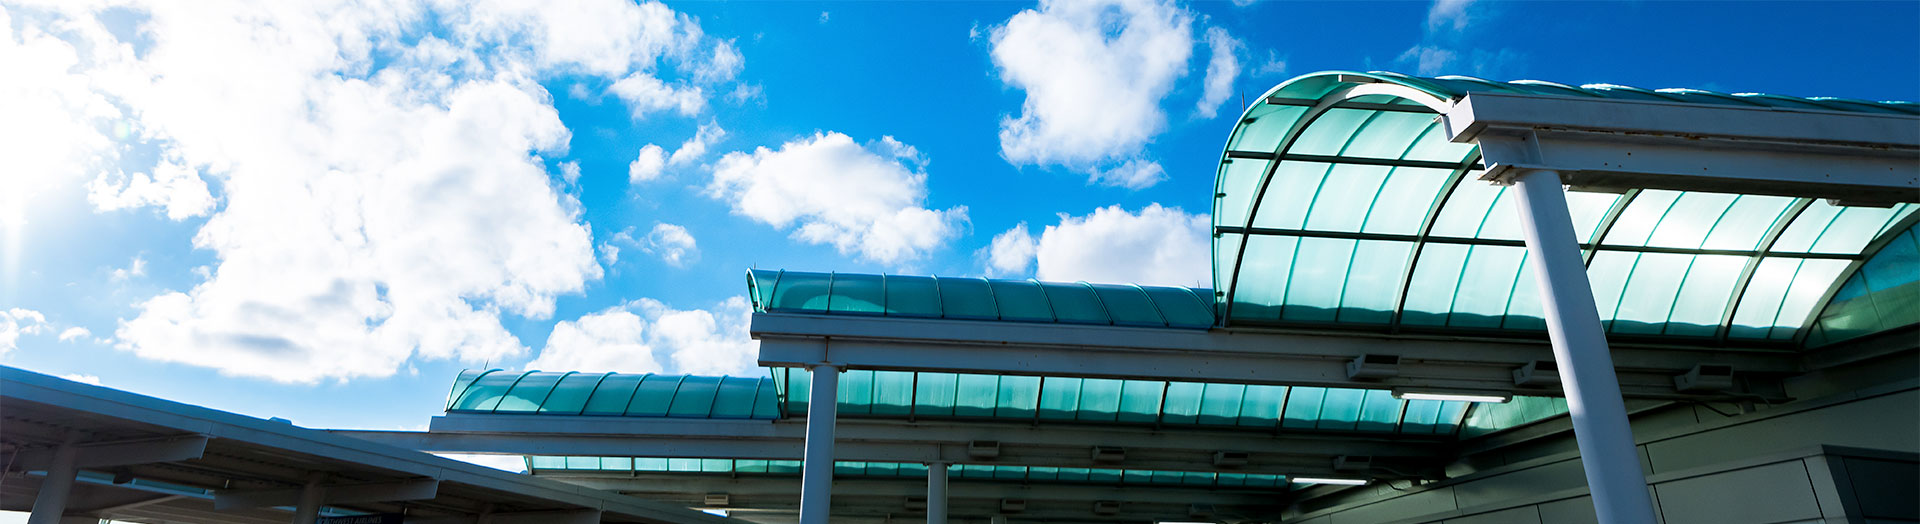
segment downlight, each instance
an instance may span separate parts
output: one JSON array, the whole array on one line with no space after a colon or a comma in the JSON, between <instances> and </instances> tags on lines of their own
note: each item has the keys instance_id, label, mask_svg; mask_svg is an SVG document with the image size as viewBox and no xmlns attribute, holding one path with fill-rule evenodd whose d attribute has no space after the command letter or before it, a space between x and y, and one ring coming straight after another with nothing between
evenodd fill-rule
<instances>
[{"instance_id":1,"label":"downlight","mask_svg":"<svg viewBox=\"0 0 1920 524\"><path fill-rule=\"evenodd\" d=\"M1502 392L1482 391L1438 390L1416 390L1394 389L1391 394L1396 398L1404 400L1423 400L1456 401L1487 403L1505 403L1511 399L1511 394Z\"/></svg>"},{"instance_id":2,"label":"downlight","mask_svg":"<svg viewBox=\"0 0 1920 524\"><path fill-rule=\"evenodd\" d=\"M1294 477L1291 481L1297 484L1311 484L1342 485L1355 486L1368 484L1369 480L1365 479L1345 478Z\"/></svg>"}]
</instances>

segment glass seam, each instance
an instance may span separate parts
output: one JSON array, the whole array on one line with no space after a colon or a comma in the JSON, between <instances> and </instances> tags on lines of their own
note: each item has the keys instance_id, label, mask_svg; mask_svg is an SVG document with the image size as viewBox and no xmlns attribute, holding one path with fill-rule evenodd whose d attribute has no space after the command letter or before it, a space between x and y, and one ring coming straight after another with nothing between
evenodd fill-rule
<instances>
[{"instance_id":1,"label":"glass seam","mask_svg":"<svg viewBox=\"0 0 1920 524\"><path fill-rule=\"evenodd\" d=\"M1609 209L1592 233L1589 240L1590 246L1583 254L1583 266L1590 269L1592 261L1597 255L1618 220L1639 196L1644 192L1640 189L1636 188L1623 193Z\"/></svg>"},{"instance_id":2,"label":"glass seam","mask_svg":"<svg viewBox=\"0 0 1920 524\"><path fill-rule=\"evenodd\" d=\"M622 404L618 416L627 416L631 408L633 401L637 397L640 390L649 379L657 375L653 373L646 373L641 376L640 380L636 382L634 389L630 392L628 401ZM671 406L669 402L669 412Z\"/></svg>"},{"instance_id":3,"label":"glass seam","mask_svg":"<svg viewBox=\"0 0 1920 524\"><path fill-rule=\"evenodd\" d=\"M721 390L724 389L725 382L728 377L722 374L719 379L714 388L714 394L710 400L709 405L706 411L707 418L711 419L715 418L715 411ZM671 410L672 404L669 402L669 415L671 415ZM748 410L750 417L751 411L751 404Z\"/></svg>"},{"instance_id":4,"label":"glass seam","mask_svg":"<svg viewBox=\"0 0 1920 524\"><path fill-rule=\"evenodd\" d=\"M1426 239L1446 203L1464 181L1467 173L1472 170L1464 166L1452 173L1446 186L1435 197L1423 219L1418 233L1413 241L1413 246L1405 268L1402 273L1394 301L1394 308L1388 324L1387 332L1397 332L1402 324L1406 301L1419 260L1426 244ZM1477 165L1481 160L1479 149L1476 145L1467 157L1467 163Z\"/></svg>"},{"instance_id":5,"label":"glass seam","mask_svg":"<svg viewBox=\"0 0 1920 524\"><path fill-rule=\"evenodd\" d=\"M661 416L667 418L672 418L672 413L671 408L684 386L685 380L689 377L686 375L677 376L672 395L667 399L665 411ZM636 386L636 396L639 390ZM631 411L631 401L628 410Z\"/></svg>"},{"instance_id":6,"label":"glass seam","mask_svg":"<svg viewBox=\"0 0 1920 524\"><path fill-rule=\"evenodd\" d=\"M1513 318L1513 306L1518 284L1522 280L1531 252L1523 250L1519 262L1516 266L1515 273L1507 294L1506 305L1502 310L1501 318L1498 327L1502 329L1519 329L1507 327L1507 322Z\"/></svg>"},{"instance_id":7,"label":"glass seam","mask_svg":"<svg viewBox=\"0 0 1920 524\"><path fill-rule=\"evenodd\" d=\"M569 377L578 373L577 371L569 371L562 374L560 378L555 381L553 386L548 389L546 393L536 405L532 412L537 414L545 407L545 403L549 401L554 393L558 390L560 384Z\"/></svg>"},{"instance_id":8,"label":"glass seam","mask_svg":"<svg viewBox=\"0 0 1920 524\"><path fill-rule=\"evenodd\" d=\"M457 395L452 395L445 410L450 412L456 404L466 395L479 380L493 373L504 371L500 369L490 369L484 371L477 375L473 381L467 383L466 386L460 389Z\"/></svg>"},{"instance_id":9,"label":"glass seam","mask_svg":"<svg viewBox=\"0 0 1920 524\"><path fill-rule=\"evenodd\" d=\"M496 413L499 405L503 402L507 395L511 393L512 389L516 386L528 376L535 372L533 371L525 371L517 379L501 392L501 396L494 401L494 407L486 411L489 413Z\"/></svg>"},{"instance_id":10,"label":"glass seam","mask_svg":"<svg viewBox=\"0 0 1920 524\"><path fill-rule=\"evenodd\" d=\"M1624 277L1611 312L1600 319L1605 325L1604 332L1612 335L1614 326L1618 324L1619 310L1626 294L1631 287L1634 273L1637 271L1637 267L1644 254L1636 252L1634 259Z\"/></svg>"},{"instance_id":11,"label":"glass seam","mask_svg":"<svg viewBox=\"0 0 1920 524\"><path fill-rule=\"evenodd\" d=\"M1083 280L1076 282L1086 288L1096 301L1107 320L1107 325L1118 325L1109 307L1105 304L1104 300L1099 294L1098 290L1094 288L1091 284Z\"/></svg>"},{"instance_id":12,"label":"glass seam","mask_svg":"<svg viewBox=\"0 0 1920 524\"><path fill-rule=\"evenodd\" d=\"M1695 264L1700 258L1700 256L1694 256L1689 259L1687 266L1679 283L1677 284L1669 304L1668 312L1662 324L1659 334L1665 336L1669 336L1668 330L1672 327L1672 318L1679 299L1687 287L1688 283L1693 276L1691 272Z\"/></svg>"},{"instance_id":13,"label":"glass seam","mask_svg":"<svg viewBox=\"0 0 1920 524\"><path fill-rule=\"evenodd\" d=\"M609 372L602 375L589 390L586 401L583 401L580 409L575 411L572 415L582 415L588 403L607 378L618 373Z\"/></svg>"},{"instance_id":14,"label":"glass seam","mask_svg":"<svg viewBox=\"0 0 1920 524\"><path fill-rule=\"evenodd\" d=\"M1920 223L1920 213L1913 213L1901 220L1908 223L1906 228L1889 228L1883 225L1884 232L1872 240L1862 250L1862 257L1852 262L1838 274L1833 282L1828 284L1824 292L1797 327L1793 342L1796 347L1804 347L1808 329L1818 318L1819 314L1831 304L1832 298L1851 276L1859 271L1871 257L1869 249L1874 256L1916 223ZM1897 213L1890 216L1889 220L1898 217Z\"/></svg>"},{"instance_id":15,"label":"glass seam","mask_svg":"<svg viewBox=\"0 0 1920 524\"><path fill-rule=\"evenodd\" d=\"M994 316L996 320L1006 320L998 304L997 295L993 288L991 280L983 277L981 280L988 292L993 309Z\"/></svg>"},{"instance_id":16,"label":"glass seam","mask_svg":"<svg viewBox=\"0 0 1920 524\"><path fill-rule=\"evenodd\" d=\"M1293 124L1275 145L1275 160L1269 162L1249 199L1247 212L1243 219L1245 227L1251 227L1257 217L1266 192L1277 169L1284 161L1279 159L1308 128L1337 105L1337 101L1325 100L1334 93L1328 93L1317 99L1315 105L1310 107L1297 117ZM1238 287L1238 280L1245 258L1248 243L1243 240L1236 251L1233 274L1227 281L1226 309L1220 316L1219 321L1222 326L1230 323L1231 313Z\"/></svg>"},{"instance_id":17,"label":"glass seam","mask_svg":"<svg viewBox=\"0 0 1920 524\"><path fill-rule=\"evenodd\" d=\"M938 275L928 275L933 282L936 293L936 298L935 302L939 312L939 318L947 318L943 291L940 285Z\"/></svg>"},{"instance_id":18,"label":"glass seam","mask_svg":"<svg viewBox=\"0 0 1920 524\"><path fill-rule=\"evenodd\" d=\"M1756 252L1749 258L1736 282L1729 304L1725 308L1715 338L1723 343L1731 338L1731 328L1739 307L1743 303L1753 275L1768 256L1773 245L1806 208L1810 207L1813 199L1799 197L1784 207L1756 245Z\"/></svg>"},{"instance_id":19,"label":"glass seam","mask_svg":"<svg viewBox=\"0 0 1920 524\"><path fill-rule=\"evenodd\" d=\"M833 314L832 304L834 296L834 283L837 272L829 271L829 278L826 289L827 301L823 309L823 313L828 314Z\"/></svg>"},{"instance_id":20,"label":"glass seam","mask_svg":"<svg viewBox=\"0 0 1920 524\"><path fill-rule=\"evenodd\" d=\"M1144 288L1138 284L1130 284L1131 286L1141 293L1157 316L1161 321L1162 325L1172 328L1172 324L1151 294L1147 293Z\"/></svg>"},{"instance_id":21,"label":"glass seam","mask_svg":"<svg viewBox=\"0 0 1920 524\"><path fill-rule=\"evenodd\" d=\"M1034 278L1030 278L1026 281L1033 283L1042 295L1043 301L1046 305L1053 322L1058 323L1059 317L1053 306L1050 296L1045 287L1041 282Z\"/></svg>"}]
</instances>

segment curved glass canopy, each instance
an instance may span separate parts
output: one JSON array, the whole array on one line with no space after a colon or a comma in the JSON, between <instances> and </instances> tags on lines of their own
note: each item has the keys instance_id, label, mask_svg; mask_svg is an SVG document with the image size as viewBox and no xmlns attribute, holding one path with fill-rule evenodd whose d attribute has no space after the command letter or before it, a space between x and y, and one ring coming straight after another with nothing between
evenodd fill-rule
<instances>
[{"instance_id":1,"label":"curved glass canopy","mask_svg":"<svg viewBox=\"0 0 1920 524\"><path fill-rule=\"evenodd\" d=\"M1290 485L1285 476L1272 474L1088 468L1014 466L982 464L953 464L948 469L948 478L1049 484L1142 485L1224 488L1284 489ZM535 474L555 472L694 473L742 475L797 476L801 473L802 460L776 460L575 456L527 456L528 470ZM835 461L834 476L840 478L899 478L924 479L927 473L927 464L917 463Z\"/></svg>"},{"instance_id":2,"label":"curved glass canopy","mask_svg":"<svg viewBox=\"0 0 1920 524\"><path fill-rule=\"evenodd\" d=\"M1035 280L1016 280L838 273L815 273L756 269L748 272L749 295L756 311L819 314L840 314L897 317L983 320L1205 329L1215 324L1210 290L1196 290L1180 287L1042 282Z\"/></svg>"},{"instance_id":3,"label":"curved glass canopy","mask_svg":"<svg viewBox=\"0 0 1920 524\"><path fill-rule=\"evenodd\" d=\"M451 392L445 410L450 413L494 413L728 419L779 419L775 386L769 378L713 377L677 375L559 372L504 372L499 370L477 371L461 372Z\"/></svg>"},{"instance_id":4,"label":"curved glass canopy","mask_svg":"<svg viewBox=\"0 0 1920 524\"><path fill-rule=\"evenodd\" d=\"M1511 196L1505 188L1480 181L1476 146L1449 142L1434 112L1453 100L1475 91L1599 97L1684 103L1759 106L1790 110L1920 114L1915 104L1672 89L1653 91L1614 85L1571 86L1531 81L1500 83L1465 77L1414 78L1390 73L1329 72L1306 75L1279 85L1243 114L1220 159L1213 210L1215 279L1222 325L1343 327L1371 331L1429 331L1532 335L1546 328ZM1889 237L1907 230L1916 220L1913 203L1886 208L1840 207L1812 199L1718 193L1636 190L1623 194L1571 193L1567 196L1603 322L1612 337L1771 345L1799 344L1823 301Z\"/></svg>"}]
</instances>

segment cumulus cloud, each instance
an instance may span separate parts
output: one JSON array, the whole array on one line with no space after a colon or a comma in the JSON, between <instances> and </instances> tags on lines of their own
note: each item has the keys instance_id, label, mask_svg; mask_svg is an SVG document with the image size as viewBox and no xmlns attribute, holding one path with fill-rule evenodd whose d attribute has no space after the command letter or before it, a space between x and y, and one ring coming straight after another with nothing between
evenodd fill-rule
<instances>
[{"instance_id":1,"label":"cumulus cloud","mask_svg":"<svg viewBox=\"0 0 1920 524\"><path fill-rule=\"evenodd\" d=\"M647 144L641 148L637 158L629 166L629 177L630 183L639 183L653 180L661 176L666 164L666 156L663 148L653 144Z\"/></svg>"},{"instance_id":2,"label":"cumulus cloud","mask_svg":"<svg viewBox=\"0 0 1920 524\"><path fill-rule=\"evenodd\" d=\"M756 362L758 343L749 336L750 304L742 297L734 297L720 303L714 310L675 310L658 301L646 299L558 323L539 357L527 364L526 368L553 371L611 371L627 373L669 372L705 375L755 376L761 374Z\"/></svg>"},{"instance_id":3,"label":"cumulus cloud","mask_svg":"<svg viewBox=\"0 0 1920 524\"><path fill-rule=\"evenodd\" d=\"M1167 125L1160 103L1186 71L1194 47L1192 14L1172 3L1158 0L1045 1L1036 9L1022 11L990 31L991 56L1002 80L1027 94L1019 115L1003 118L999 132L1002 155L1015 164L1061 165L1089 172L1097 182L1116 183L1099 175L1108 166L1141 158L1144 146Z\"/></svg>"},{"instance_id":4,"label":"cumulus cloud","mask_svg":"<svg viewBox=\"0 0 1920 524\"><path fill-rule=\"evenodd\" d=\"M1422 40L1396 57L1395 64L1399 67L1410 67L1419 75L1468 74L1482 77L1497 78L1513 74L1524 59L1524 53L1511 48L1486 49L1474 47L1473 33L1478 32L1475 22L1490 18L1493 14L1488 4L1472 0L1435 0L1430 7Z\"/></svg>"},{"instance_id":5,"label":"cumulus cloud","mask_svg":"<svg viewBox=\"0 0 1920 524\"><path fill-rule=\"evenodd\" d=\"M20 308L0 309L0 356L18 348L18 341L21 336L39 334L51 329L44 315L38 311Z\"/></svg>"},{"instance_id":6,"label":"cumulus cloud","mask_svg":"<svg viewBox=\"0 0 1920 524\"><path fill-rule=\"evenodd\" d=\"M1211 51L1211 56L1206 71L1202 95L1196 106L1196 115L1201 118L1213 118L1222 104L1233 95L1234 82L1238 77L1241 68L1238 55L1245 47L1242 42L1234 38L1223 28L1213 27L1206 30L1206 40Z\"/></svg>"},{"instance_id":7,"label":"cumulus cloud","mask_svg":"<svg viewBox=\"0 0 1920 524\"><path fill-rule=\"evenodd\" d=\"M1047 226L1035 242L1024 223L994 238L989 257L990 267L997 272L1024 271L1028 259L1037 265L1036 278L1055 281L1079 281L1203 287L1211 285L1211 262L1208 229L1211 222L1207 214L1189 214L1179 209L1152 204L1134 214L1117 205L1096 209L1092 214L1077 217L1061 214L1059 224Z\"/></svg>"},{"instance_id":8,"label":"cumulus cloud","mask_svg":"<svg viewBox=\"0 0 1920 524\"><path fill-rule=\"evenodd\" d=\"M1427 27L1429 31L1445 30L1462 31L1467 28L1469 21L1468 9L1478 0L1435 0L1429 11L1427 21Z\"/></svg>"},{"instance_id":9,"label":"cumulus cloud","mask_svg":"<svg viewBox=\"0 0 1920 524\"><path fill-rule=\"evenodd\" d=\"M145 268L146 262L142 256L137 255L131 259L127 268L116 268L110 274L110 280L117 282L125 281L131 278L145 275Z\"/></svg>"},{"instance_id":10,"label":"cumulus cloud","mask_svg":"<svg viewBox=\"0 0 1920 524\"><path fill-rule=\"evenodd\" d=\"M83 327L71 327L58 333L57 339L62 342L70 342L92 336L91 331Z\"/></svg>"},{"instance_id":11,"label":"cumulus cloud","mask_svg":"<svg viewBox=\"0 0 1920 524\"><path fill-rule=\"evenodd\" d=\"M832 245L841 253L883 263L895 263L920 258L960 232L968 216L964 205L939 211L924 207L927 195L925 161L915 149L888 136L864 147L842 133L825 132L787 142L777 150L761 147L752 152L730 152L715 162L707 194L729 202L734 213L781 229L792 227L792 238L808 243Z\"/></svg>"},{"instance_id":12,"label":"cumulus cloud","mask_svg":"<svg viewBox=\"0 0 1920 524\"><path fill-rule=\"evenodd\" d=\"M30 178L94 176L87 193L97 211L156 207L175 219L206 216L192 242L216 260L197 285L143 299L114 332L118 346L142 357L212 367L227 373L298 382L392 375L409 358L504 359L527 351L501 324L500 315L550 316L556 296L578 292L602 274L578 202L559 187L546 159L565 153L569 136L540 81L561 76L597 77L637 115L699 113L706 95L737 75L743 61L731 42L706 36L697 21L655 2L399 1L369 5L167 2L116 7L111 16L94 4L58 3L0 11L0 50L10 70L2 79L0 169ZM109 18L133 19L134 29L116 33Z\"/></svg>"},{"instance_id":13,"label":"cumulus cloud","mask_svg":"<svg viewBox=\"0 0 1920 524\"><path fill-rule=\"evenodd\" d=\"M658 256L669 265L683 268L698 259L699 253L695 238L682 226L664 223L659 223L648 233L643 247L647 252Z\"/></svg>"},{"instance_id":14,"label":"cumulus cloud","mask_svg":"<svg viewBox=\"0 0 1920 524\"><path fill-rule=\"evenodd\" d=\"M1269 49L1266 59L1254 70L1254 74L1261 77L1279 76L1284 75L1287 71L1287 63L1284 57L1281 57L1276 50Z\"/></svg>"},{"instance_id":15,"label":"cumulus cloud","mask_svg":"<svg viewBox=\"0 0 1920 524\"><path fill-rule=\"evenodd\" d=\"M668 166L684 166L695 163L705 156L709 148L726 137L726 131L715 122L700 125L694 136L685 141L669 156L661 146L650 144L643 146L637 158L629 166L630 183L638 183L657 179Z\"/></svg>"}]
</instances>

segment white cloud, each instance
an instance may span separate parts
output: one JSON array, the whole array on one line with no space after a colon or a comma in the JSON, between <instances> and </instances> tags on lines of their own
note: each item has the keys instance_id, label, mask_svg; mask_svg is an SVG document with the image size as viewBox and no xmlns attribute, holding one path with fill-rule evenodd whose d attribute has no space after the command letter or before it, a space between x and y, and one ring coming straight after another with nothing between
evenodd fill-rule
<instances>
[{"instance_id":1,"label":"white cloud","mask_svg":"<svg viewBox=\"0 0 1920 524\"><path fill-rule=\"evenodd\" d=\"M90 330L83 327L71 327L58 333L57 339L62 342L68 342L92 336Z\"/></svg>"},{"instance_id":2,"label":"white cloud","mask_svg":"<svg viewBox=\"0 0 1920 524\"><path fill-rule=\"evenodd\" d=\"M1096 181L1108 185L1133 189L1142 189L1153 185L1166 178L1164 168L1155 162L1139 159L1133 159L1113 168L1097 172L1089 176L1091 181Z\"/></svg>"},{"instance_id":3,"label":"white cloud","mask_svg":"<svg viewBox=\"0 0 1920 524\"><path fill-rule=\"evenodd\" d=\"M515 473L523 473L526 469L526 463L523 455L472 454L450 453L433 453L441 457L470 463Z\"/></svg>"},{"instance_id":4,"label":"white cloud","mask_svg":"<svg viewBox=\"0 0 1920 524\"><path fill-rule=\"evenodd\" d=\"M662 147L654 144L647 144L641 148L637 157L629 166L629 182L635 184L653 180L659 177L664 169L666 156Z\"/></svg>"},{"instance_id":5,"label":"white cloud","mask_svg":"<svg viewBox=\"0 0 1920 524\"><path fill-rule=\"evenodd\" d=\"M1402 53L1397 59L1398 63L1414 65L1418 75L1434 75L1444 73L1455 57L1455 52L1435 46L1417 45Z\"/></svg>"},{"instance_id":6,"label":"white cloud","mask_svg":"<svg viewBox=\"0 0 1920 524\"><path fill-rule=\"evenodd\" d=\"M1281 57L1276 50L1269 49L1266 60L1253 72L1257 76L1264 77L1284 75L1287 71L1287 63L1285 58Z\"/></svg>"},{"instance_id":7,"label":"white cloud","mask_svg":"<svg viewBox=\"0 0 1920 524\"><path fill-rule=\"evenodd\" d=\"M731 152L714 163L712 181L707 189L710 196L729 201L735 213L778 228L793 227L792 236L803 242L834 245L839 252L883 263L895 263L919 258L959 233L968 216L964 206L935 211L924 207L927 194L924 161L914 149L888 136L864 148L842 133L826 132L784 143L777 151L761 147L752 152Z\"/></svg>"},{"instance_id":8,"label":"white cloud","mask_svg":"<svg viewBox=\"0 0 1920 524\"><path fill-rule=\"evenodd\" d=\"M990 32L992 58L1003 81L1026 92L1020 115L1003 118L999 133L1002 155L1015 164L1053 164L1092 172L1112 164L1138 159L1147 143L1167 125L1160 103L1185 73L1193 50L1192 14L1172 3L1154 0L1070 1L1044 0L1037 10L1024 10Z\"/></svg>"},{"instance_id":9,"label":"white cloud","mask_svg":"<svg viewBox=\"0 0 1920 524\"><path fill-rule=\"evenodd\" d=\"M989 273L995 275L1025 275L1033 265L1036 249L1036 241L1030 233L1026 222L1021 222L1012 228L993 237L986 253Z\"/></svg>"},{"instance_id":10,"label":"white cloud","mask_svg":"<svg viewBox=\"0 0 1920 524\"><path fill-rule=\"evenodd\" d=\"M192 242L216 260L202 283L142 300L114 333L120 347L146 358L207 366L229 373L298 382L392 375L410 358L501 359L527 351L500 323L503 312L537 319L551 314L555 296L578 292L602 274L576 200L557 187L569 171L549 172L546 158L565 153L569 136L540 81L565 74L600 77L639 115L661 110L690 115L706 104L700 96L737 75L743 61L730 42L705 36L697 21L655 2L396 1L392 3L312 6L292 3L159 2L116 8L116 16L131 14L137 28L117 37L94 4L58 3L0 11L0 47L0 61L10 65L0 82L0 171L22 174L1 190L8 202L20 198L13 181L97 176L87 187L96 210L161 207L174 219L208 215Z\"/></svg>"},{"instance_id":11,"label":"white cloud","mask_svg":"<svg viewBox=\"0 0 1920 524\"><path fill-rule=\"evenodd\" d=\"M145 268L146 262L142 256L136 255L131 260L128 267L124 268L116 268L110 274L110 280L117 282L125 281L131 278L145 275Z\"/></svg>"},{"instance_id":12,"label":"white cloud","mask_svg":"<svg viewBox=\"0 0 1920 524\"><path fill-rule=\"evenodd\" d=\"M660 223L655 225L647 236L643 247L647 252L660 256L666 264L676 267L685 267L699 258L699 251L694 237L682 226L664 223Z\"/></svg>"},{"instance_id":13,"label":"white cloud","mask_svg":"<svg viewBox=\"0 0 1920 524\"><path fill-rule=\"evenodd\" d=\"M527 364L526 369L631 373L666 372L711 375L755 376L762 373L756 363L758 342L751 339L748 331L751 309L744 297L733 297L719 304L715 310L675 310L658 301L647 299L558 323L539 357Z\"/></svg>"},{"instance_id":14,"label":"white cloud","mask_svg":"<svg viewBox=\"0 0 1920 524\"><path fill-rule=\"evenodd\" d=\"M1202 287L1210 286L1212 265L1208 231L1211 219L1205 214L1188 214L1179 209L1152 204L1134 214L1117 205L1097 209L1090 215L1077 217L1061 214L1059 224L1046 227L1033 249L1040 280L1073 281Z\"/></svg>"},{"instance_id":15,"label":"white cloud","mask_svg":"<svg viewBox=\"0 0 1920 524\"><path fill-rule=\"evenodd\" d=\"M1436 31L1449 29L1456 32L1465 30L1469 23L1469 16L1468 9L1478 0L1435 0L1428 13L1427 26L1428 31Z\"/></svg>"},{"instance_id":16,"label":"white cloud","mask_svg":"<svg viewBox=\"0 0 1920 524\"><path fill-rule=\"evenodd\" d=\"M700 125L695 135L684 142L668 159L668 164L676 166L682 166L697 162L704 157L709 147L717 143L726 137L728 133L715 122Z\"/></svg>"},{"instance_id":17,"label":"white cloud","mask_svg":"<svg viewBox=\"0 0 1920 524\"><path fill-rule=\"evenodd\" d=\"M1246 7L1251 5L1257 2L1259 0L1232 0L1233 4L1238 7Z\"/></svg>"},{"instance_id":18,"label":"white cloud","mask_svg":"<svg viewBox=\"0 0 1920 524\"><path fill-rule=\"evenodd\" d=\"M20 308L0 309L0 356L18 348L18 341L21 336L39 334L51 329L44 315L37 311Z\"/></svg>"},{"instance_id":19,"label":"white cloud","mask_svg":"<svg viewBox=\"0 0 1920 524\"><path fill-rule=\"evenodd\" d=\"M734 89L727 94L726 99L730 102L739 105L743 105L749 102L758 101L764 106L764 89L762 85L741 83L736 85Z\"/></svg>"},{"instance_id":20,"label":"white cloud","mask_svg":"<svg viewBox=\"0 0 1920 524\"><path fill-rule=\"evenodd\" d=\"M1224 28L1212 27L1206 30L1206 40L1211 51L1211 56L1206 71L1203 87L1204 91L1196 107L1196 114L1201 118L1211 118L1215 116L1220 106L1234 94L1234 82L1238 77L1241 69L1238 54L1245 47L1242 42L1234 38Z\"/></svg>"},{"instance_id":21,"label":"white cloud","mask_svg":"<svg viewBox=\"0 0 1920 524\"><path fill-rule=\"evenodd\" d=\"M825 24L829 21L830 15L828 11L822 11L819 16L818 20L820 24Z\"/></svg>"},{"instance_id":22,"label":"white cloud","mask_svg":"<svg viewBox=\"0 0 1920 524\"><path fill-rule=\"evenodd\" d=\"M1507 76L1514 72L1524 59L1524 53L1511 48L1490 49L1472 47L1479 40L1474 33L1479 33L1476 23L1491 19L1495 15L1492 5L1474 0L1434 0L1429 10L1426 27L1421 42L1409 48L1394 60L1397 67L1412 67L1419 75L1466 74L1487 78L1497 78Z\"/></svg>"},{"instance_id":23,"label":"white cloud","mask_svg":"<svg viewBox=\"0 0 1920 524\"><path fill-rule=\"evenodd\" d=\"M72 381L98 386L102 385L98 376L79 374L64 374L59 376L61 378Z\"/></svg>"}]
</instances>

